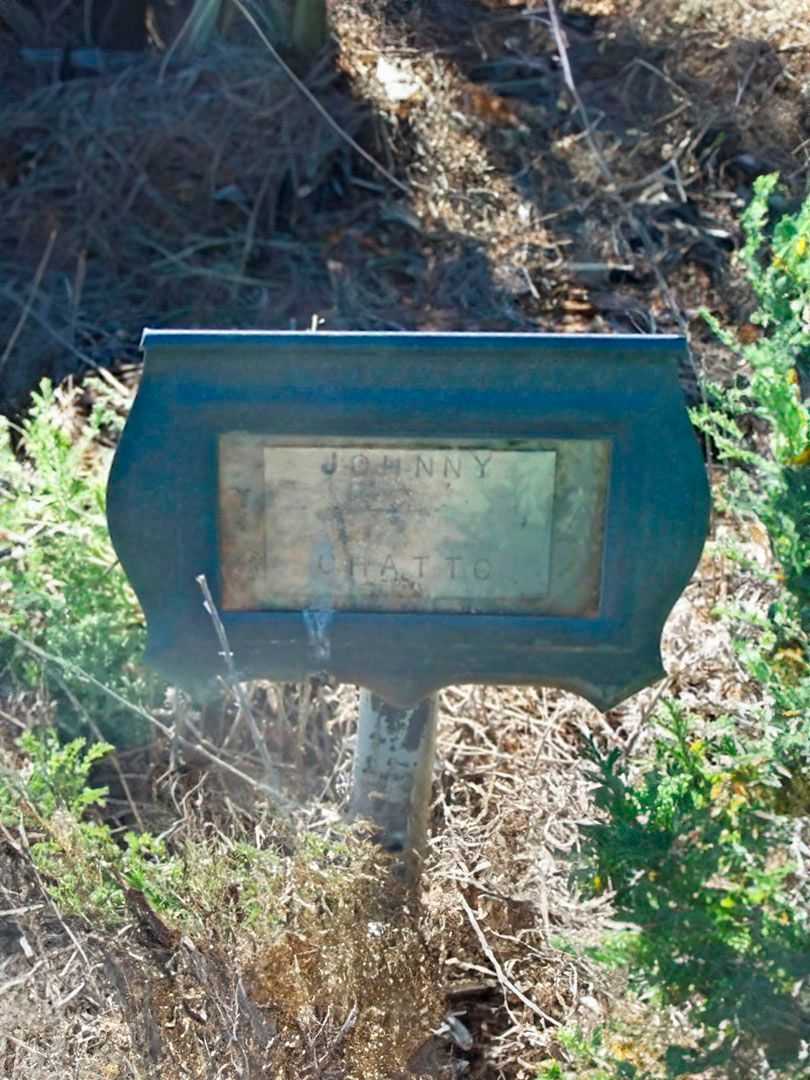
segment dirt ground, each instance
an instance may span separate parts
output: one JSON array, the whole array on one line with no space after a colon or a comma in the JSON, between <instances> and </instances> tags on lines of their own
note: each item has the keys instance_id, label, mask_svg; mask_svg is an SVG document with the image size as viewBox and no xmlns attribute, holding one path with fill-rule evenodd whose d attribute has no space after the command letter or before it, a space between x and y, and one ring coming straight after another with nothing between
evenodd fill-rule
<instances>
[{"instance_id":1,"label":"dirt ground","mask_svg":"<svg viewBox=\"0 0 810 1080\"><path fill-rule=\"evenodd\" d=\"M773 4L616 4L600 0L561 9L556 30L544 5L474 0L336 0L330 7L335 46L307 77L309 99L246 24L237 36L195 60L165 65L159 53L101 75L22 61L14 34L0 32L0 326L5 344L0 363L0 405L16 407L39 377L135 360L142 326L304 328L429 330L692 331L696 369L713 368L713 350L696 312L704 304L739 325L750 301L732 264L740 214L756 174L779 169L793 198L805 190L810 153L810 47L802 0ZM685 390L694 396L695 372L684 372Z\"/></svg>"},{"instance_id":2,"label":"dirt ground","mask_svg":"<svg viewBox=\"0 0 810 1080\"><path fill-rule=\"evenodd\" d=\"M688 401L699 401L701 378L733 378L735 362L711 340L698 313L703 306L742 327L753 304L732 257L740 241L739 217L759 173L780 171L786 209L807 192L810 175L810 29L805 0L683 0L675 4L594 0L554 8L512 0L335 0L330 6L334 43L301 83L246 27L202 57L166 66L158 53L103 75L26 62L0 5L0 404L14 415L41 376L83 378L100 367L114 373L125 409L137 381L138 341L143 326L193 327L689 333L692 357L681 378ZM625 997L621 983L571 956L559 945L559 934L587 943L612 923L609 896L585 902L567 879L580 825L594 813L577 745L584 731L621 750L644 751L649 715L662 693L673 694L697 715L744 714L754 695L712 610L729 594L767 605L760 585L709 547L695 579L669 619L664 645L667 680L603 716L575 697L555 691L457 687L443 693L432 850L426 872L425 919L402 948L425 949L427 969L395 986L398 1050L377 1046L373 1017L356 1030L355 1074L318 1055L336 1017L312 1014L305 1067L240 1075L393 1077L405 1075L533 1080L563 1023L589 1030L609 1018L624 1034L613 1050L643 1068L689 1020L685 1015L653 1013ZM195 1012L202 945L190 945L170 995L161 950L132 931L111 963L111 943L44 910L35 885L16 869L5 885L0 940L5 1036L0 1072L16 1079L213 1075L231 1050L227 1038L209 1043ZM275 750L291 767L307 827L328 828L347 796L355 692L328 686L258 687L253 692ZM122 760L136 803L168 813L182 786L183 814L192 820L199 762L172 774L166 745L156 744L152 758ZM215 964L216 949L208 942L206 977L231 996L246 1041L265 1030ZM245 962L257 1002L284 958ZM769 558L758 534L743 531L736 540L754 564ZM425 995L425 971L439 963L444 993L440 1005ZM17 732L12 704L4 702L4 743ZM164 1064L146 1067L162 1037ZM714 536L739 525L718 520ZM136 962L155 976L139 981Z\"/></svg>"}]
</instances>

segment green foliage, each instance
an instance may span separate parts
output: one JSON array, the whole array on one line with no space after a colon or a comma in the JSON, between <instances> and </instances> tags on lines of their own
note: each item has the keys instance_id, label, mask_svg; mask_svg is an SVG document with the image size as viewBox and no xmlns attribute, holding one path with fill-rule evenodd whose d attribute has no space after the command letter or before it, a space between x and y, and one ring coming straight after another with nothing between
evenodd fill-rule
<instances>
[{"instance_id":1,"label":"green foliage","mask_svg":"<svg viewBox=\"0 0 810 1080\"><path fill-rule=\"evenodd\" d=\"M642 1018L634 1017L631 1024L627 1018L615 1019L608 1023L597 1024L590 1031L575 1025L562 1026L555 1034L555 1039L566 1061L549 1060L543 1063L536 1076L536 1080L658 1080L665 1075L658 1066L660 1059L659 1048L654 1045L641 1025L641 1019L647 1017L643 1014Z\"/></svg>"},{"instance_id":2,"label":"green foliage","mask_svg":"<svg viewBox=\"0 0 810 1080\"><path fill-rule=\"evenodd\" d=\"M731 622L740 659L762 689L763 706L753 713L743 735L728 718L702 723L671 702L659 716L650 758L633 771L618 751L603 753L592 741L586 745L601 821L583 828L582 856L576 874L581 888L594 895L611 890L615 914L628 928L609 937L590 954L608 968L627 967L631 985L659 1004L686 1007L699 1037L693 1046L671 1045L660 1056L670 1078L722 1066L734 1077L761 1075L762 1056L780 1076L807 1076L807 1061L800 1062L803 1041L810 1042L810 883L798 873L790 855L795 816L810 816L810 417L802 389L810 368L810 198L797 214L783 216L768 233L769 206L778 178L761 176L743 220L745 244L740 254L758 303L744 340L704 313L717 336L742 359L748 378L729 388L705 386L706 405L692 414L727 468L722 497L725 509L764 526L778 568L768 582L775 598L766 613L729 605L720 615ZM607 1063L593 1044L585 1052L612 1076L629 1075L617 1059ZM751 564L744 569L763 580L769 573Z\"/></svg>"},{"instance_id":3,"label":"green foliage","mask_svg":"<svg viewBox=\"0 0 810 1080\"><path fill-rule=\"evenodd\" d=\"M605 1069L601 1064L604 1054L600 1027L588 1036L578 1028L561 1028L556 1034L557 1042L564 1048L573 1068L568 1068L558 1061L549 1061L543 1064L536 1075L536 1080L611 1080L614 1075L613 1068Z\"/></svg>"},{"instance_id":4,"label":"green foliage","mask_svg":"<svg viewBox=\"0 0 810 1080\"><path fill-rule=\"evenodd\" d=\"M593 764L597 806L605 813L604 822L583 827L585 864L580 870L580 882L594 894L610 888L618 917L635 929L593 954L611 965L623 959L635 980L659 987L664 1003L692 1006L693 1018L705 1031L698 1050L671 1046L667 1061L673 1076L727 1062L752 1046L763 1048L772 1067L789 1072L810 1029L810 1000L799 1001L793 990L810 971L810 887L794 878L795 868L787 857L788 822L762 813L764 798L780 786L779 764L762 740L752 745L738 736L729 722L719 722L699 735L694 722L675 705L668 705L656 735L653 756L637 783L631 783L617 751L605 755L591 742L585 750Z\"/></svg>"},{"instance_id":5,"label":"green foliage","mask_svg":"<svg viewBox=\"0 0 810 1080\"><path fill-rule=\"evenodd\" d=\"M782 216L768 233L769 208L779 180L775 174L757 178L753 199L742 217L745 242L740 255L758 303L750 322L762 332L745 343L706 312L705 317L721 340L742 358L750 374L749 385L729 388L707 387L708 403L694 414L697 421L711 437L721 460L729 466L726 500L739 515L757 518L766 530L777 568L774 584L777 595L765 619L739 608L727 613L741 625L737 650L750 673L764 688L773 704L767 732L775 757L782 762L787 780L775 805L779 812L810 813L808 786L810 779L810 411L804 389L810 372L810 196L798 212ZM758 441L744 436L744 418L753 415L760 421L765 433Z\"/></svg>"},{"instance_id":6,"label":"green foliage","mask_svg":"<svg viewBox=\"0 0 810 1080\"><path fill-rule=\"evenodd\" d=\"M728 388L707 387L708 403L694 413L695 419L711 437L721 460L737 468L731 475L733 501L741 511L755 514L766 528L788 594L781 611L802 632L802 645L807 656L807 634L810 630L810 411L801 389L810 371L810 197L798 213L783 216L775 225L772 236L767 239L768 205L779 178L773 175L758 178L753 199L743 217L745 241L741 256L759 305L750 322L763 330L755 339L743 344L733 331L723 327L707 312L705 317L718 337L744 360L751 374L749 386ZM744 438L739 422L743 416L753 414L766 425L767 447L757 446Z\"/></svg>"},{"instance_id":7,"label":"green foliage","mask_svg":"<svg viewBox=\"0 0 810 1080\"><path fill-rule=\"evenodd\" d=\"M31 847L31 855L53 899L63 914L84 917L95 924L113 928L121 922L126 911L125 890L135 889L144 894L152 908L161 913L179 909L181 904L174 890L182 875L182 867L176 859L169 858L164 844L149 834L125 833L122 845L117 842L109 826L101 822L60 817L49 821L45 838L34 842Z\"/></svg>"},{"instance_id":8,"label":"green foliage","mask_svg":"<svg viewBox=\"0 0 810 1080\"><path fill-rule=\"evenodd\" d=\"M0 778L0 819L8 823L16 818L15 806L22 796L40 818L50 819L58 809L79 817L90 807L103 805L108 792L106 788L89 787L89 775L94 765L108 755L112 748L108 743L96 743L85 749L86 739L77 738L62 746L55 731L47 730L42 733L27 732L19 738L18 744L30 759L29 767L19 778L12 774L4 779Z\"/></svg>"},{"instance_id":9,"label":"green foliage","mask_svg":"<svg viewBox=\"0 0 810 1080\"><path fill-rule=\"evenodd\" d=\"M778 569L773 584L777 594L766 619L742 609L727 612L739 624L738 651L750 674L763 686L773 706L765 724L773 755L783 766L783 783L767 801L766 808L789 814L810 813L810 411L803 390L810 375L810 197L797 213L782 216L768 234L769 207L779 179L772 175L758 178L753 198L743 217L745 243L740 255L759 306L750 321L762 331L746 344L706 312L705 317L721 340L741 357L750 373L749 385L729 388L707 387L707 404L695 413L695 419L711 438L721 461L730 466L725 499L740 516L757 518L766 530ZM766 433L758 441L744 436L743 419L755 415Z\"/></svg>"},{"instance_id":10,"label":"green foliage","mask_svg":"<svg viewBox=\"0 0 810 1080\"><path fill-rule=\"evenodd\" d=\"M87 746L82 738L62 744L55 731L26 734L17 742L26 759L22 768L0 773L0 821L9 829L20 829L46 889L62 914L84 918L96 926L114 930L129 918L128 895L134 889L157 915L176 930L206 937L215 926L218 938L244 931L266 942L283 935L290 919L290 897L294 896L299 923L312 922L316 938L340 918L346 926L354 925L359 893L377 889L376 860L383 858L377 848L352 836L348 828L328 837L303 833L292 853L256 846L255 837L231 838L209 832L187 836L172 848L162 838L147 831L116 830L102 818L108 790L91 785L91 768L113 750L107 743Z\"/></svg>"},{"instance_id":11,"label":"green foliage","mask_svg":"<svg viewBox=\"0 0 810 1080\"><path fill-rule=\"evenodd\" d=\"M91 769L114 749L107 743L88 744L80 737L63 744L52 728L39 732L27 732L17 741L28 762L22 770L0 775L0 819L9 829L21 824L31 840L32 859L63 914L81 915L106 925L120 921L125 909L124 889L133 888L142 891L157 910L165 910L179 904L170 887L178 879L179 863L167 857L165 843L149 834L125 833L119 844L109 826L89 815L106 805L107 788L90 786Z\"/></svg>"},{"instance_id":12,"label":"green foliage","mask_svg":"<svg viewBox=\"0 0 810 1080\"><path fill-rule=\"evenodd\" d=\"M536 1080L567 1080L566 1074L558 1061L554 1061L543 1064L537 1074Z\"/></svg>"},{"instance_id":13,"label":"green foliage","mask_svg":"<svg viewBox=\"0 0 810 1080\"><path fill-rule=\"evenodd\" d=\"M64 429L64 414L50 383L43 382L20 432L25 461L17 459L11 444L9 423L0 422L0 478L5 496L0 505L0 537L5 545L0 560L0 669L7 680L26 690L41 685L58 703L58 724L71 733L88 729L87 717L91 716L104 736L119 744L147 739L146 725L111 708L110 699L78 676L56 666L43 665L2 630L9 629L49 653L83 669L126 698L146 705L154 696L158 684L137 665L144 645L144 629L139 608L111 547L105 521L105 477L108 457L99 444L100 433L118 425L117 417L103 402L94 408L79 437L72 438Z\"/></svg>"}]
</instances>

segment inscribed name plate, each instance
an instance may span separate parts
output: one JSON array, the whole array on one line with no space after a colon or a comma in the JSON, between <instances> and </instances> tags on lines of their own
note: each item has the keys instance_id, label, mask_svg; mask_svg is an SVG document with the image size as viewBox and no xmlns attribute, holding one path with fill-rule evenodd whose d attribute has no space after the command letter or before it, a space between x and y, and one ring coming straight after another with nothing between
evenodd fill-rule
<instances>
[{"instance_id":1,"label":"inscribed name plate","mask_svg":"<svg viewBox=\"0 0 810 1080\"><path fill-rule=\"evenodd\" d=\"M222 598L224 610L269 610L302 609L487 613L555 608L550 593L556 514L571 517L576 491L558 491L558 473L569 489L572 460L583 457L570 442L520 448L371 445L284 445L233 432L220 441L220 538ZM590 492L591 521L580 521L587 533L601 535L601 499L598 491ZM606 454L596 453L596 477L605 472ZM563 566L570 546L562 543L558 553Z\"/></svg>"}]
</instances>

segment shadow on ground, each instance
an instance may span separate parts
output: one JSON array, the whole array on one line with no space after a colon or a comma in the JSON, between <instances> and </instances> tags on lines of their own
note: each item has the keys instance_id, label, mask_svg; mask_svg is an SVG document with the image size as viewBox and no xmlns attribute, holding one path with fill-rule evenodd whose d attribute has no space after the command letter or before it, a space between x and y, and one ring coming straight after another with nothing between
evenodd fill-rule
<instances>
[{"instance_id":1,"label":"shadow on ground","mask_svg":"<svg viewBox=\"0 0 810 1080\"><path fill-rule=\"evenodd\" d=\"M306 80L318 106L305 99L264 48L225 43L204 57L163 69L161 56L148 54L104 75L26 65L11 34L0 35L6 79L0 129L3 152L0 192L0 330L0 408L18 408L39 379L135 360L142 326L308 328L313 322L334 329L649 332L697 329L696 310L706 302L733 321L744 320L746 297L729 267L739 216L756 174L779 169L797 191L807 177L807 112L782 58L766 41L708 41L706 34L663 26L647 39L634 22L567 10L556 35L547 10L453 0L417 5L399 0L338 0L333 10L338 49L322 59ZM392 96L380 59L419 88L411 98ZM348 140L356 139L383 169L360 157Z\"/></svg>"}]
</instances>

